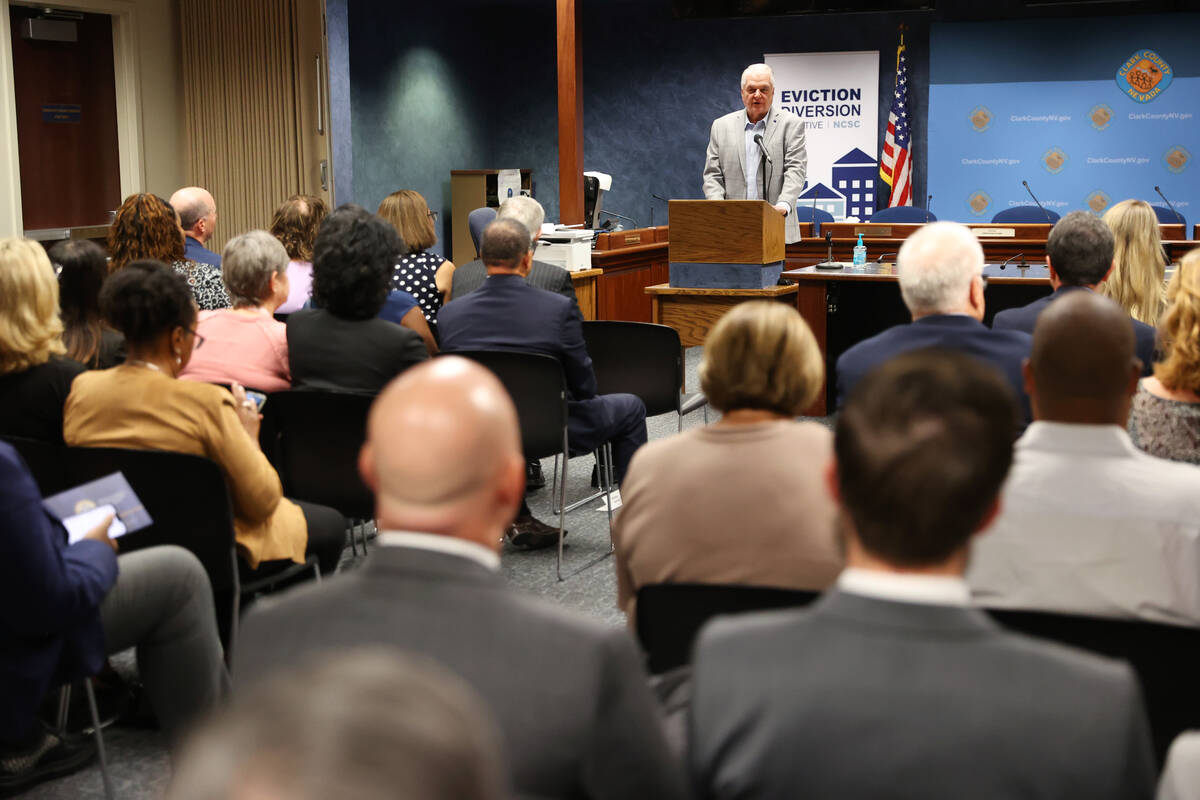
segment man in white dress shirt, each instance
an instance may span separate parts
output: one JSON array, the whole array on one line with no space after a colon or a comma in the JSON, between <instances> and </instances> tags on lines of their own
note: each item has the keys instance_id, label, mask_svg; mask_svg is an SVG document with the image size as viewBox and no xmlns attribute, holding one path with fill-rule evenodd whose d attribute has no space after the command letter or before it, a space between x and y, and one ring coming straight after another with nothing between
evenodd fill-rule
<instances>
[{"instance_id":1,"label":"man in white dress shirt","mask_svg":"<svg viewBox=\"0 0 1200 800\"><path fill-rule=\"evenodd\" d=\"M987 527L998 510L998 493L1010 463L1014 402L1007 384L995 371L965 353L922 349L898 356L865 376L838 418L829 484L842 516L847 566L835 587L811 608L720 618L701 633L696 650L691 728L691 771L700 798L915 798L945 800L1033 797L1149 798L1153 789L1154 766L1138 685L1128 665L1005 632L970 605L964 575L972 536Z\"/></svg>"},{"instance_id":2,"label":"man in white dress shirt","mask_svg":"<svg viewBox=\"0 0 1200 800\"><path fill-rule=\"evenodd\" d=\"M968 575L976 601L989 607L1040 610L1200 626L1200 467L1155 458L1137 449L1126 432L1127 418L1142 366L1135 354L1135 337L1120 306L1093 292L1074 292L1047 306L1038 319L1025 377L1035 421L1016 444L1015 462L1003 494L1002 512L992 530L977 544Z\"/></svg>"},{"instance_id":3,"label":"man in white dress shirt","mask_svg":"<svg viewBox=\"0 0 1200 800\"><path fill-rule=\"evenodd\" d=\"M712 123L703 174L703 188L706 199L765 199L785 216L785 242L799 241L799 228L794 213L795 203L805 184L807 161L805 124L799 117L782 108L773 108L774 86L773 72L767 64L752 64L744 70L741 80L741 95L745 108L720 117Z\"/></svg>"}]
</instances>

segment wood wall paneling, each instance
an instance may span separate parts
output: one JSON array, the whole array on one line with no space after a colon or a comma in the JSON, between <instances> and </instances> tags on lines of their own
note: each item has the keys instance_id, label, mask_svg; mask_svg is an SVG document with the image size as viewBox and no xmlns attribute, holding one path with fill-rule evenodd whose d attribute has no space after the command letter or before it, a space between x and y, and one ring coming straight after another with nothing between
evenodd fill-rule
<instances>
[{"instance_id":1,"label":"wood wall paneling","mask_svg":"<svg viewBox=\"0 0 1200 800\"><path fill-rule=\"evenodd\" d=\"M581 224L584 220L583 181L583 104L581 0L557 0L557 77L558 99L559 207L560 222L564 224Z\"/></svg>"}]
</instances>

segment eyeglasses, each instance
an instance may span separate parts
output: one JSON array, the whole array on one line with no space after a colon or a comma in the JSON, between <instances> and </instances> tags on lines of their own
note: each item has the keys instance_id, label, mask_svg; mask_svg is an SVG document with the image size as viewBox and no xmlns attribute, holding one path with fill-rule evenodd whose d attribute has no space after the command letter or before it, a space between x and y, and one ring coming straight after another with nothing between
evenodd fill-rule
<instances>
[{"instance_id":1,"label":"eyeglasses","mask_svg":"<svg viewBox=\"0 0 1200 800\"><path fill-rule=\"evenodd\" d=\"M206 338L193 329L185 328L185 329L194 336L194 340L193 349L200 349L206 340Z\"/></svg>"},{"instance_id":2,"label":"eyeglasses","mask_svg":"<svg viewBox=\"0 0 1200 800\"><path fill-rule=\"evenodd\" d=\"M437 211L429 210L427 213L430 219L435 222L439 219L439 212Z\"/></svg>"}]
</instances>

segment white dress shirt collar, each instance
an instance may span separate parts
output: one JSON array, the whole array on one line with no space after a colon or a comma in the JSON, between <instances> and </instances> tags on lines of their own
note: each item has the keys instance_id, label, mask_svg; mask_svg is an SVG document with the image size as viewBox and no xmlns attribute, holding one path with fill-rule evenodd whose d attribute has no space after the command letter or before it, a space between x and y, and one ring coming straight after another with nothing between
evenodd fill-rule
<instances>
[{"instance_id":1,"label":"white dress shirt collar","mask_svg":"<svg viewBox=\"0 0 1200 800\"><path fill-rule=\"evenodd\" d=\"M500 567L500 559L497 553L478 543L450 536L417 532L388 530L379 532L377 539L379 545L387 547L407 547L443 553L473 560L492 571L498 571Z\"/></svg>"},{"instance_id":2,"label":"white dress shirt collar","mask_svg":"<svg viewBox=\"0 0 1200 800\"><path fill-rule=\"evenodd\" d=\"M840 574L837 583L838 588L845 592L890 601L931 605L966 606L970 604L970 590L965 580L960 577L893 573L847 566Z\"/></svg>"},{"instance_id":3,"label":"white dress shirt collar","mask_svg":"<svg viewBox=\"0 0 1200 800\"><path fill-rule=\"evenodd\" d=\"M1135 457L1140 453L1124 428L1110 424L1090 424L1034 421L1016 443L1016 450L1035 450L1066 454L1109 456L1128 456Z\"/></svg>"}]
</instances>

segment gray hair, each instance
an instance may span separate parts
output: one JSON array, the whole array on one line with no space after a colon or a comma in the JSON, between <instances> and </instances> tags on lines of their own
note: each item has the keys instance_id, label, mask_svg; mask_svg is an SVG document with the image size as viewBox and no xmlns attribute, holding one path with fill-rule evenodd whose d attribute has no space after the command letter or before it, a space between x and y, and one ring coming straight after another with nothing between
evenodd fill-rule
<instances>
[{"instance_id":1,"label":"gray hair","mask_svg":"<svg viewBox=\"0 0 1200 800\"><path fill-rule=\"evenodd\" d=\"M348 650L273 676L243 695L192 738L184 750L167 793L168 800L211 800L242 796L250 788L268 791L268 796L306 800L338 796L368 800L499 800L503 795L504 778L496 729L482 702L466 683L440 666L380 646Z\"/></svg>"},{"instance_id":2,"label":"gray hair","mask_svg":"<svg viewBox=\"0 0 1200 800\"><path fill-rule=\"evenodd\" d=\"M265 230L253 230L233 238L227 243L222 254L222 277L234 306L257 306L267 299L272 275L285 272L289 259L286 249L278 240Z\"/></svg>"},{"instance_id":3,"label":"gray hair","mask_svg":"<svg viewBox=\"0 0 1200 800\"><path fill-rule=\"evenodd\" d=\"M530 249L529 230L520 222L514 219L498 218L485 228L481 236L480 249L480 256L485 265L509 268L517 267Z\"/></svg>"},{"instance_id":4,"label":"gray hair","mask_svg":"<svg viewBox=\"0 0 1200 800\"><path fill-rule=\"evenodd\" d=\"M749 79L749 75L753 72L765 72L773 90L775 85L773 69L765 63L757 63L748 66L741 75L740 88L744 90Z\"/></svg>"},{"instance_id":5,"label":"gray hair","mask_svg":"<svg viewBox=\"0 0 1200 800\"><path fill-rule=\"evenodd\" d=\"M1046 252L1050 260L1050 265L1063 283L1070 286L1091 286L1103 281L1112 265L1115 246L1115 240L1111 229L1098 217L1084 211L1073 211L1058 221L1051 230L1046 243Z\"/></svg>"},{"instance_id":6,"label":"gray hair","mask_svg":"<svg viewBox=\"0 0 1200 800\"><path fill-rule=\"evenodd\" d=\"M984 262L983 250L978 240L965 225L953 222L943 221L925 225L905 241L898 254L898 278L903 299L910 312L925 314L951 312L964 305L973 278L982 274Z\"/></svg>"},{"instance_id":7,"label":"gray hair","mask_svg":"<svg viewBox=\"0 0 1200 800\"><path fill-rule=\"evenodd\" d=\"M544 210L540 203L531 197L520 195L506 199L500 206L497 215L497 219L511 219L519 222L530 231L531 237L530 250L539 237L544 219Z\"/></svg>"}]
</instances>

